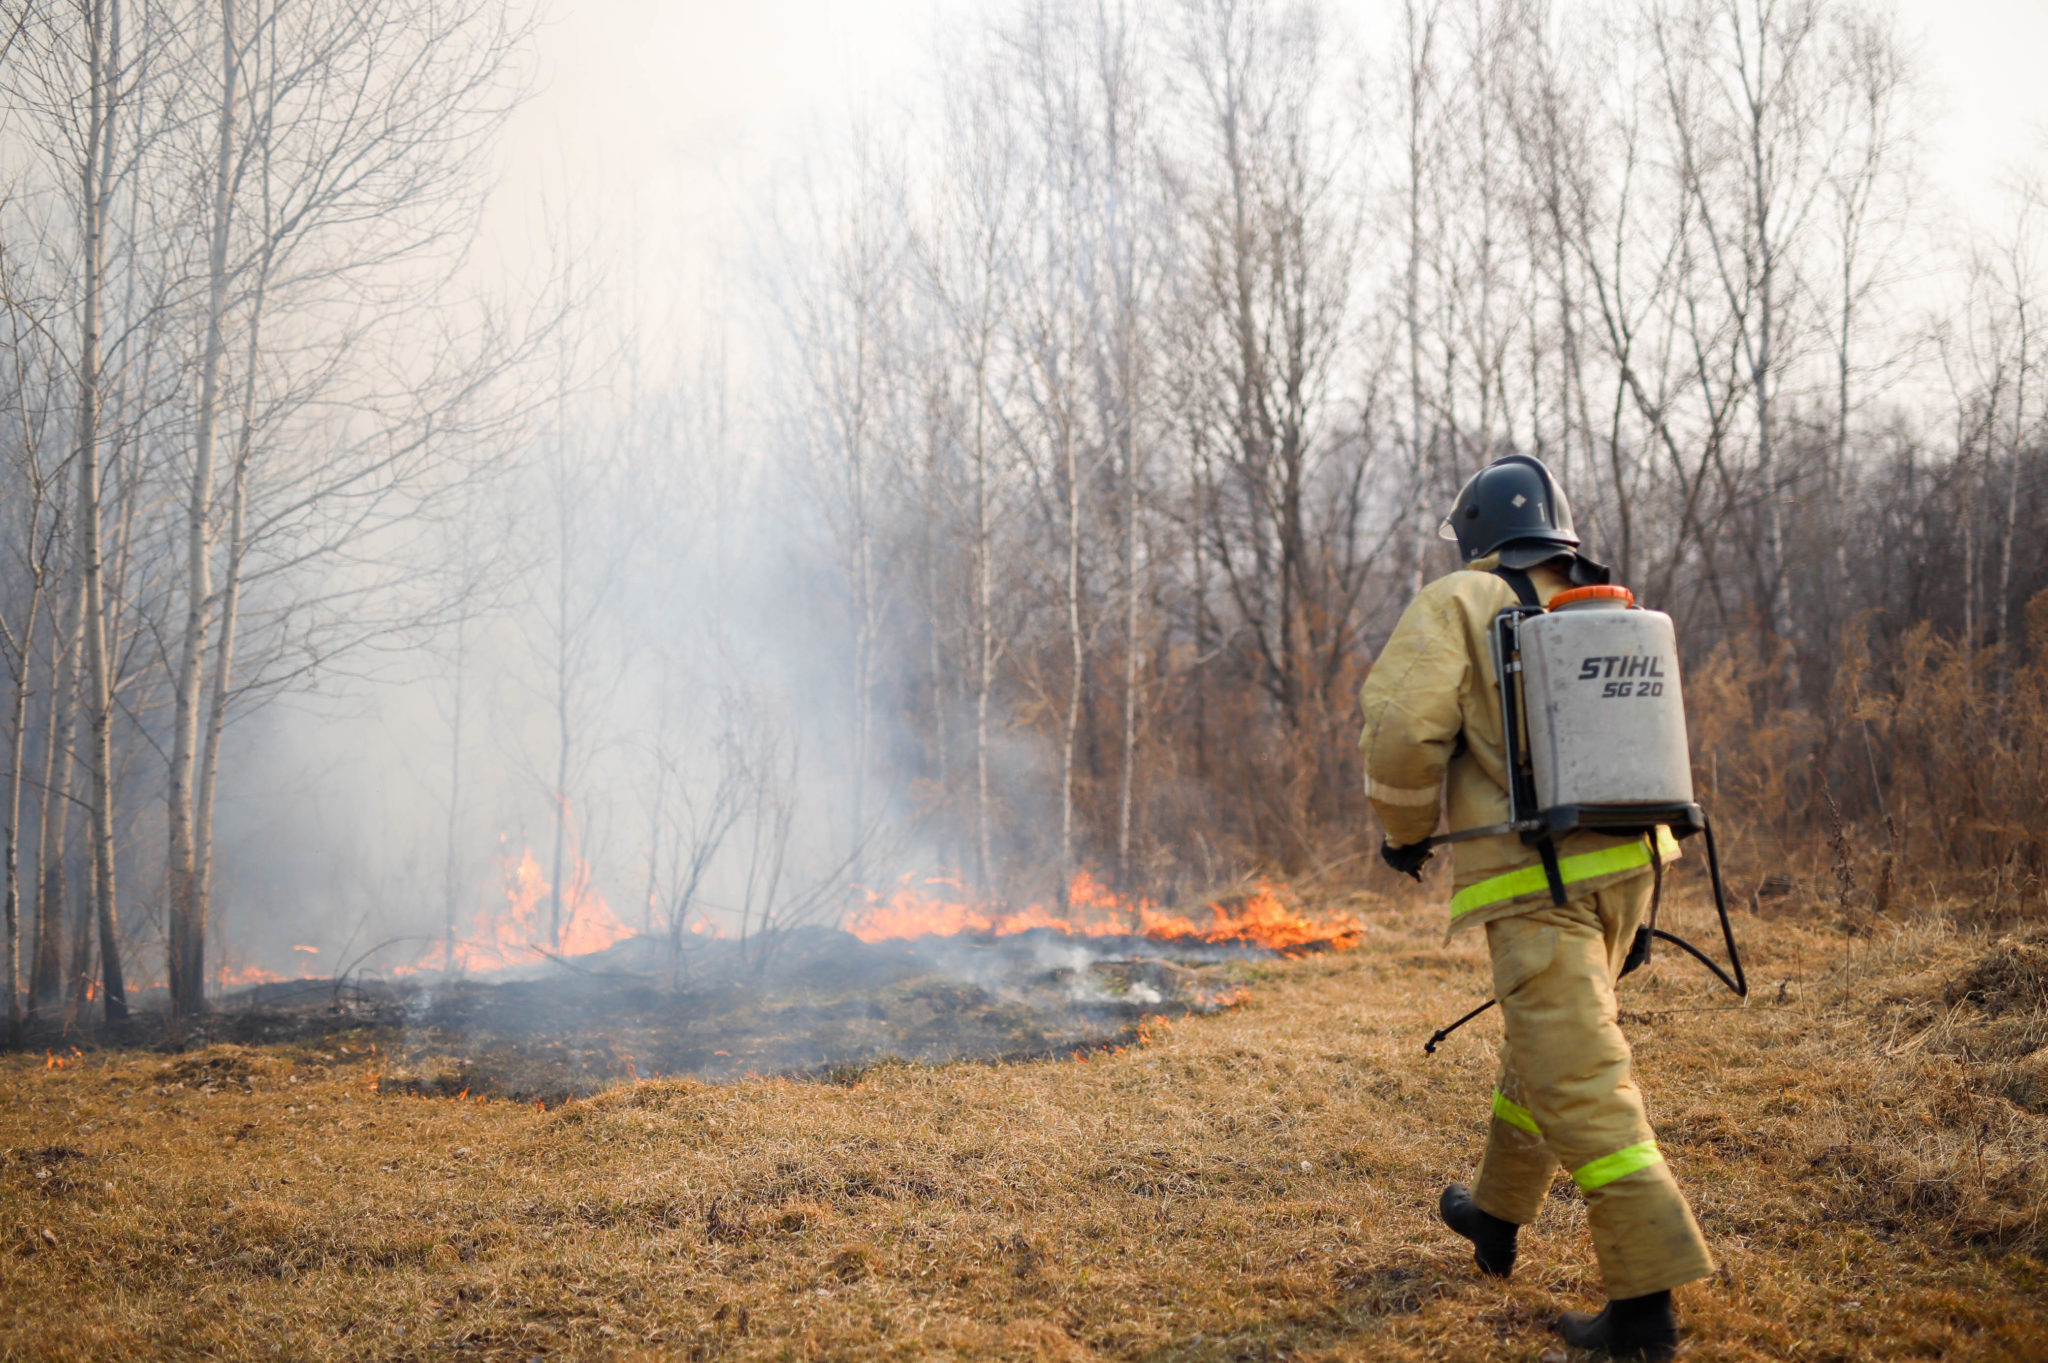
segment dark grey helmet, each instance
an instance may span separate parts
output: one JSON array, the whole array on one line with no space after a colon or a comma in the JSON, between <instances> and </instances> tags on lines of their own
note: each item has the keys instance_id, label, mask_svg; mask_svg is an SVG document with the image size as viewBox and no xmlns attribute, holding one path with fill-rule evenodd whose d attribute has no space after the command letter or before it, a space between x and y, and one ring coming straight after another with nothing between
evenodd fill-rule
<instances>
[{"instance_id":1,"label":"dark grey helmet","mask_svg":"<svg viewBox=\"0 0 2048 1363\"><path fill-rule=\"evenodd\" d=\"M1532 456L1517 454L1503 457L1473 475L1464 485L1439 531L1439 537L1457 541L1465 563L1499 551L1503 567L1525 569L1556 557L1576 553L1580 542L1574 528L1569 503L1547 465Z\"/></svg>"}]
</instances>

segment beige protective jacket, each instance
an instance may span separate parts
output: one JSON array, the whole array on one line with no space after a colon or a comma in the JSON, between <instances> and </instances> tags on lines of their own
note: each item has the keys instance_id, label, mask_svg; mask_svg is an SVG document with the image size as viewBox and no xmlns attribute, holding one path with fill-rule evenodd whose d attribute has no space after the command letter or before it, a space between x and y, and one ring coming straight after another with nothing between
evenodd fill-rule
<instances>
[{"instance_id":1,"label":"beige protective jacket","mask_svg":"<svg viewBox=\"0 0 2048 1363\"><path fill-rule=\"evenodd\" d=\"M1419 842L1436 831L1441 804L1452 831L1504 822L1510 815L1499 690L1490 655L1489 631L1496 613L1517 601L1513 587L1491 570L1499 560L1490 555L1427 585L1405 611L1362 686L1362 749L1367 791L1389 842L1399 847ZM1449 933L1552 903L1538 852L1511 834L1456 843ZM1574 899L1649 868L1649 840L1578 832L1559 842L1560 872ZM1530 573L1544 603L1569 585L1563 576L1546 565ZM1676 840L1659 831L1659 854L1666 863L1679 856Z\"/></svg>"}]
</instances>

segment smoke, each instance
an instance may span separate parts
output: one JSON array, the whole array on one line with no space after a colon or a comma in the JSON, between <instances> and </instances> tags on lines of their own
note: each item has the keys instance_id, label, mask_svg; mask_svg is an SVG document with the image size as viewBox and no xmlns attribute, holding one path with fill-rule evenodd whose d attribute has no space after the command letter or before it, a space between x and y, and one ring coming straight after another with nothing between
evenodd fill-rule
<instances>
[{"instance_id":1,"label":"smoke","mask_svg":"<svg viewBox=\"0 0 2048 1363\"><path fill-rule=\"evenodd\" d=\"M496 579L430 631L396 641L369 667L349 667L231 727L219 813L220 935L234 964L324 974L345 964L383 973L418 962L442 939L452 914L458 936L508 906L512 867L530 853L551 885L581 878L630 929L664 932L678 913L732 936L770 924L845 861L854 841L845 744L848 703L828 568L807 548L803 509L770 482L718 464L730 450L685 448L670 432L618 427L598 400L581 398L537 436L493 489L518 540ZM687 905L675 902L678 867L727 824ZM292 945L318 945L317 961Z\"/></svg>"},{"instance_id":2,"label":"smoke","mask_svg":"<svg viewBox=\"0 0 2048 1363\"><path fill-rule=\"evenodd\" d=\"M331 463L376 486L385 441L405 449L403 491L326 488L317 512L270 528L248 587L213 842L215 983L249 972L398 978L478 942L560 955L582 905L668 951L716 939L757 972L802 928L832 925L908 875L954 870L999 904L1061 910L1080 868L1185 904L1258 868L1354 867L1367 838L1348 697L1412 584L1445 564L1416 528L1473 463L1509 447L1557 453L1585 516L1708 642L1756 617L1787 634L1819 695L1853 581L1890 581L1879 553L1937 557L1849 531L1859 504L1890 514L1916 498L1920 438L1981 425L1996 450L1934 476L1969 511L2004 500L2002 601L1974 613L1997 536L1965 536L1968 633L2002 635L2041 567L2011 531L2039 478L2003 358L2029 315L1996 271L1974 273L1938 366L1886 281L1930 232L1910 219L1904 158L1868 181L1886 226L1855 274L1818 225L1784 240L1780 375L1756 386L1687 365L1734 351L1771 301L1709 276L1700 213L1743 229L1742 157L1693 186L1663 178L1677 131L1544 43L1571 38L1583 15L1533 35L1443 21L1439 65L1387 83L1404 49L1394 28L1359 42L1312 6L1135 5L1128 30L1052 2L930 16L784 4L802 60L752 87L726 68L662 104L673 50L758 51L773 18L592 7L538 62L566 85L515 114L495 152L504 175L476 234L343 297L309 264L262 381L318 393L257 432L273 475L267 507ZM116 490L141 508L121 589L120 833L126 926L145 977L163 959L169 683L184 603L178 506L190 417L178 360L136 380L141 419ZM1547 155L1567 158L1590 198L1579 223L1538 213ZM1504 120L1542 108L1583 118L1542 149ZM1831 351L1835 279L1858 283L1857 336ZM154 161L123 194L192 215ZM1799 498L1817 549L1780 544L1778 510ZM451 356L474 351L500 365L472 396ZM1090 954L1032 965L1101 987ZM1428 147L1401 138L1397 91L1410 89ZM1659 335L1623 357L1609 322ZM1846 99L1838 74L1814 66L1814 98ZM321 387L312 339L347 359ZM376 343L345 344L374 296ZM1609 287L1648 320L1600 315ZM1900 480L1859 444L1900 451ZM1723 58L1701 37L1694 75ZM1259 114L1212 105L1236 89Z\"/></svg>"}]
</instances>

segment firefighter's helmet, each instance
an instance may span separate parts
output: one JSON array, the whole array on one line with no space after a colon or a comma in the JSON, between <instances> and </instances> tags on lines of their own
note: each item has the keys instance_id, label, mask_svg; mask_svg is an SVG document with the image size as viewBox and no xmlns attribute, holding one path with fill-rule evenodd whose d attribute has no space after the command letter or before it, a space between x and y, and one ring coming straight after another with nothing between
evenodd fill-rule
<instances>
[{"instance_id":1,"label":"firefighter's helmet","mask_svg":"<svg viewBox=\"0 0 2048 1363\"><path fill-rule=\"evenodd\" d=\"M1519 454L1503 457L1473 475L1464 485L1439 530L1440 538L1456 541L1466 563L1499 551L1502 567L1526 569L1550 559L1575 553L1580 543L1574 528L1569 503L1547 465L1532 456Z\"/></svg>"}]
</instances>

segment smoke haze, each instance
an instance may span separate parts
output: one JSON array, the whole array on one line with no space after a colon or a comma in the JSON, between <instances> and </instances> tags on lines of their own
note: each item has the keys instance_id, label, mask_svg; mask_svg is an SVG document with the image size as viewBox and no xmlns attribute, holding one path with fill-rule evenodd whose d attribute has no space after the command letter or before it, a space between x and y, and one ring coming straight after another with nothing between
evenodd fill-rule
<instances>
[{"instance_id":1,"label":"smoke haze","mask_svg":"<svg viewBox=\"0 0 2048 1363\"><path fill-rule=\"evenodd\" d=\"M341 51L323 98L370 89L414 121L402 146L361 131L384 178L314 198L305 234L250 177L287 199L337 153L314 118L271 135L247 108L322 107L278 54L248 56L222 106L210 8L145 4L125 48L182 73L122 96L102 218L76 199L80 13L24 25L6 135L17 479L6 619L40 622L17 662L25 883L66 871L57 909L24 900L22 942L93 940L92 717L103 715L111 774L103 811L130 974L157 983L182 922L203 927L207 983L502 962L506 922L546 951L721 934L765 954L792 927L835 924L910 877L954 871L992 902L1064 907L1079 872L1181 905L1262 874L1356 876L1374 843L1350 745L1354 688L1415 584L1453 565L1431 538L1437 508L1485 459L1522 448L1560 468L1594 548L1682 624L1688 651L1788 649L1767 706L1806 714L1831 696L1857 602L1982 646L2011 646L2048 559L2020 530L2045 504L2038 324L2043 95L2021 66L2048 24L2031 4L1818 3L1764 26L1787 93L1761 123L1731 113L1742 51L1718 8L1687 3L1272 4L567 4L554 9L374 0L378 24L292 30ZM91 623L80 459L105 447L108 604ZM110 338L93 404L78 396L90 277ZM284 22L273 5L235 0L227 38ZM404 52L432 54L417 97L391 93ZM84 643L103 629L115 659L100 703ZM112 242L102 278L83 265L88 220Z\"/></svg>"}]
</instances>

